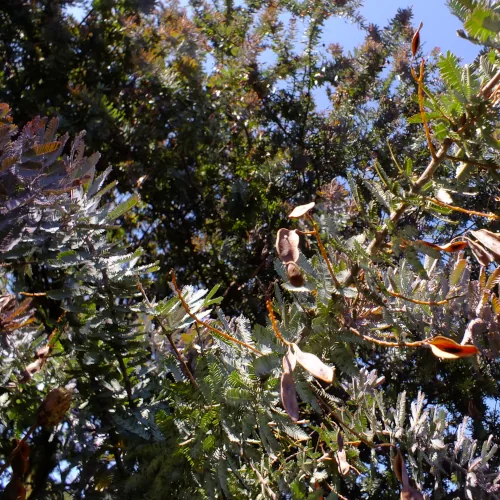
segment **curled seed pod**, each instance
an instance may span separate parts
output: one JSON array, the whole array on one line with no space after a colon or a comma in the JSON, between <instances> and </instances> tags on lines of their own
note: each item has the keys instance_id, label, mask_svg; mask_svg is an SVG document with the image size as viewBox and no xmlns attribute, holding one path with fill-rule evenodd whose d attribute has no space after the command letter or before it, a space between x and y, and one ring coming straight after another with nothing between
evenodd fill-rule
<instances>
[{"instance_id":1,"label":"curled seed pod","mask_svg":"<svg viewBox=\"0 0 500 500\"><path fill-rule=\"evenodd\" d=\"M488 252L494 256L495 260L500 261L500 235L484 229L476 231L469 231L488 251Z\"/></svg>"},{"instance_id":2,"label":"curled seed pod","mask_svg":"<svg viewBox=\"0 0 500 500\"><path fill-rule=\"evenodd\" d=\"M420 24L412 39L411 46L412 53L413 57L415 57L420 45L420 31L423 27L423 23L421 21Z\"/></svg>"},{"instance_id":3,"label":"curled seed pod","mask_svg":"<svg viewBox=\"0 0 500 500\"><path fill-rule=\"evenodd\" d=\"M466 238L470 249L474 256L481 266L487 266L496 259L488 250L478 243L468 238Z\"/></svg>"},{"instance_id":4,"label":"curled seed pod","mask_svg":"<svg viewBox=\"0 0 500 500\"><path fill-rule=\"evenodd\" d=\"M26 500L26 489L23 484L21 480L17 477L13 477L5 488L2 498L5 500Z\"/></svg>"},{"instance_id":5,"label":"curled seed pod","mask_svg":"<svg viewBox=\"0 0 500 500\"><path fill-rule=\"evenodd\" d=\"M282 361L283 367L283 372L291 374L294 370L296 365L296 358L294 353L290 347L289 347Z\"/></svg>"},{"instance_id":6,"label":"curled seed pod","mask_svg":"<svg viewBox=\"0 0 500 500\"><path fill-rule=\"evenodd\" d=\"M316 356L314 354L301 351L299 347L295 344L293 344L293 347L295 354L296 359L299 364L313 376L328 383L332 383L334 378L334 369L324 363Z\"/></svg>"},{"instance_id":7,"label":"curled seed pod","mask_svg":"<svg viewBox=\"0 0 500 500\"><path fill-rule=\"evenodd\" d=\"M446 337L440 336L436 336L427 343L435 356L444 359L454 359L476 355L480 351L473 345L461 345Z\"/></svg>"},{"instance_id":8,"label":"curled seed pod","mask_svg":"<svg viewBox=\"0 0 500 500\"><path fill-rule=\"evenodd\" d=\"M299 419L299 409L296 390L292 373L288 373L284 372L282 375L281 380L280 390L282 403L284 408L294 423Z\"/></svg>"},{"instance_id":9,"label":"curled seed pod","mask_svg":"<svg viewBox=\"0 0 500 500\"><path fill-rule=\"evenodd\" d=\"M17 446L17 451L12 459L11 464L13 475L17 477L22 478L28 470L29 466L28 458L30 453L30 449L29 444L23 441Z\"/></svg>"},{"instance_id":10,"label":"curled seed pod","mask_svg":"<svg viewBox=\"0 0 500 500\"><path fill-rule=\"evenodd\" d=\"M296 262L299 257L299 248L300 238L296 230L291 230L284 228L280 228L277 234L276 244L276 248L278 255L279 259L285 264L289 262Z\"/></svg>"},{"instance_id":11,"label":"curled seed pod","mask_svg":"<svg viewBox=\"0 0 500 500\"><path fill-rule=\"evenodd\" d=\"M286 266L286 272L288 277L291 284L296 287L300 287L304 285L304 279L301 270L299 266L293 262L289 262Z\"/></svg>"},{"instance_id":12,"label":"curled seed pod","mask_svg":"<svg viewBox=\"0 0 500 500\"><path fill-rule=\"evenodd\" d=\"M48 393L38 410L37 420L37 424L46 427L52 427L56 425L61 421L68 410L70 408L72 397L71 391L64 388L56 388Z\"/></svg>"},{"instance_id":13,"label":"curled seed pod","mask_svg":"<svg viewBox=\"0 0 500 500\"><path fill-rule=\"evenodd\" d=\"M311 202L311 203L295 207L293 211L289 214L289 218L299 218L301 217L310 211L315 206L315 202Z\"/></svg>"}]
</instances>

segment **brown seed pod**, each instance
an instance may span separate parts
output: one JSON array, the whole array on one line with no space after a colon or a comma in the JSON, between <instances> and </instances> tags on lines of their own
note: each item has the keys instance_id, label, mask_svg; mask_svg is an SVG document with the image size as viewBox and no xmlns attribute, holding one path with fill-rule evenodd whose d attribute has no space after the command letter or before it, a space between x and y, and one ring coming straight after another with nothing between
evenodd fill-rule
<instances>
[{"instance_id":1,"label":"brown seed pod","mask_svg":"<svg viewBox=\"0 0 500 500\"><path fill-rule=\"evenodd\" d=\"M469 231L489 252L491 254L494 256L495 260L500 261L500 235L484 229L476 231Z\"/></svg>"},{"instance_id":2,"label":"brown seed pod","mask_svg":"<svg viewBox=\"0 0 500 500\"><path fill-rule=\"evenodd\" d=\"M478 354L478 349L473 345L461 345L449 338L441 336L436 336L427 343L435 356L444 359L457 359L461 357L469 357Z\"/></svg>"},{"instance_id":3,"label":"brown seed pod","mask_svg":"<svg viewBox=\"0 0 500 500\"><path fill-rule=\"evenodd\" d=\"M304 279L300 267L294 262L289 262L286 266L286 273L288 277L291 284L296 287L300 287L304 285Z\"/></svg>"},{"instance_id":4,"label":"brown seed pod","mask_svg":"<svg viewBox=\"0 0 500 500\"><path fill-rule=\"evenodd\" d=\"M284 408L294 423L299 419L299 410L296 390L292 373L288 373L284 372L282 375L281 380L280 390L282 403Z\"/></svg>"},{"instance_id":5,"label":"brown seed pod","mask_svg":"<svg viewBox=\"0 0 500 500\"><path fill-rule=\"evenodd\" d=\"M313 376L328 383L332 383L334 378L334 369L331 367L323 363L318 357L311 353L301 351L299 347L293 343L293 347L296 359L299 364Z\"/></svg>"},{"instance_id":6,"label":"brown seed pod","mask_svg":"<svg viewBox=\"0 0 500 500\"><path fill-rule=\"evenodd\" d=\"M315 206L315 202L311 202L311 203L295 207L293 211L289 214L289 218L299 218L308 213Z\"/></svg>"},{"instance_id":7,"label":"brown seed pod","mask_svg":"<svg viewBox=\"0 0 500 500\"><path fill-rule=\"evenodd\" d=\"M48 393L38 410L37 420L37 424L46 427L52 427L58 424L63 418L66 413L70 408L72 397L71 391L64 388L56 388Z\"/></svg>"},{"instance_id":8,"label":"brown seed pod","mask_svg":"<svg viewBox=\"0 0 500 500\"><path fill-rule=\"evenodd\" d=\"M412 39L411 48L412 52L412 56L415 57L420 45L420 31L423 27L423 23L421 21L420 24Z\"/></svg>"},{"instance_id":9,"label":"brown seed pod","mask_svg":"<svg viewBox=\"0 0 500 500\"><path fill-rule=\"evenodd\" d=\"M277 234L276 244L276 248L278 255L279 259L284 263L292 262L296 262L299 257L299 248L298 248L300 240L298 233L294 230L290 230L285 228L280 228Z\"/></svg>"}]
</instances>

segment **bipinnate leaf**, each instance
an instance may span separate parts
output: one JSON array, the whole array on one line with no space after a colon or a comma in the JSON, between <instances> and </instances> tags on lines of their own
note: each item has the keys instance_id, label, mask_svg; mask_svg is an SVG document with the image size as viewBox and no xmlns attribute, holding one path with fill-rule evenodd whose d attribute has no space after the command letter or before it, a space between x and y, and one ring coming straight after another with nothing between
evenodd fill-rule
<instances>
[{"instance_id":1,"label":"bipinnate leaf","mask_svg":"<svg viewBox=\"0 0 500 500\"><path fill-rule=\"evenodd\" d=\"M294 423L299 419L299 410L297 396L293 376L291 373L282 373L280 389L282 403L285 410L291 418Z\"/></svg>"},{"instance_id":2,"label":"bipinnate leaf","mask_svg":"<svg viewBox=\"0 0 500 500\"><path fill-rule=\"evenodd\" d=\"M316 378L324 381L328 383L332 383L334 378L334 369L331 367L323 363L318 357L313 354L301 351L299 347L295 343L293 346L297 362L307 371Z\"/></svg>"},{"instance_id":3,"label":"bipinnate leaf","mask_svg":"<svg viewBox=\"0 0 500 500\"><path fill-rule=\"evenodd\" d=\"M470 249L476 259L481 265L485 267L495 260L495 257L487 250L483 246L476 242L468 238L466 238Z\"/></svg>"},{"instance_id":4,"label":"bipinnate leaf","mask_svg":"<svg viewBox=\"0 0 500 500\"><path fill-rule=\"evenodd\" d=\"M299 258L299 248L298 248L300 240L298 233L294 230L290 230L285 228L280 228L277 234L276 244L276 248L278 255L279 259L284 263L292 262L296 262Z\"/></svg>"},{"instance_id":5,"label":"bipinnate leaf","mask_svg":"<svg viewBox=\"0 0 500 500\"><path fill-rule=\"evenodd\" d=\"M500 261L500 235L484 229L476 231L470 231L471 234L494 256L495 260Z\"/></svg>"},{"instance_id":6,"label":"bipinnate leaf","mask_svg":"<svg viewBox=\"0 0 500 500\"><path fill-rule=\"evenodd\" d=\"M33 151L37 156L51 153L58 150L59 149L62 143L59 141L53 141L55 142L50 142L43 144L36 144L32 147Z\"/></svg>"},{"instance_id":7,"label":"bipinnate leaf","mask_svg":"<svg viewBox=\"0 0 500 500\"><path fill-rule=\"evenodd\" d=\"M478 349L472 345L461 345L450 339L442 336L438 336L431 339L428 343L434 355L443 359L455 359L472 356L478 353Z\"/></svg>"},{"instance_id":8,"label":"bipinnate leaf","mask_svg":"<svg viewBox=\"0 0 500 500\"><path fill-rule=\"evenodd\" d=\"M291 213L289 214L289 218L299 218L303 216L308 212L315 206L315 202L311 202L311 203L295 207Z\"/></svg>"}]
</instances>

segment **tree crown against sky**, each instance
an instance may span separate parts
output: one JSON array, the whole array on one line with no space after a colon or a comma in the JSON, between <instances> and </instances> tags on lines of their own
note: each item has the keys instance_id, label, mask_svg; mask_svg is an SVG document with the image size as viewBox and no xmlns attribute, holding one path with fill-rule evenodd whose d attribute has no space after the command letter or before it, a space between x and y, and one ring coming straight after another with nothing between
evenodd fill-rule
<instances>
[{"instance_id":1,"label":"tree crown against sky","mask_svg":"<svg viewBox=\"0 0 500 500\"><path fill-rule=\"evenodd\" d=\"M7 102L0 110L0 239L3 293L0 304L3 350L0 424L4 462L2 479L8 498L118 497L175 498L415 498L494 498L498 496L497 413L499 333L498 138L498 8L486 2L455 0L449 4L464 24L463 36L478 46L478 56L472 65L462 65L453 54L423 54L410 10L400 9L383 28L368 23L355 1L213 3L197 1L190 4L95 0L81 20L65 13L76 2L25 2L8 0L0 8L0 100ZM324 26L334 16L345 16L366 33L362 44L349 54L338 43L323 47ZM317 109L317 88L329 95L330 110ZM304 44L297 44L298 23L306 26Z\"/></svg>"}]
</instances>

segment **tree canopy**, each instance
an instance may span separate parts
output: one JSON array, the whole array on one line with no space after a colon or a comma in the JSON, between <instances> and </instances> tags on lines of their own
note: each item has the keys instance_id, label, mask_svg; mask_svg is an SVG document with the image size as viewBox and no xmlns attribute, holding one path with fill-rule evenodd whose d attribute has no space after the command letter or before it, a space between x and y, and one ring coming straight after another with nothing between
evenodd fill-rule
<instances>
[{"instance_id":1,"label":"tree canopy","mask_svg":"<svg viewBox=\"0 0 500 500\"><path fill-rule=\"evenodd\" d=\"M426 29L413 24L411 9L398 10L384 28L361 17L359 0L257 2L102 0L82 3L71 0L5 0L0 6L0 140L0 316L2 351L0 396L1 480L5 498L202 498L341 499L500 498L498 386L500 378L500 297L499 169L500 10L488 0L449 0L449 8L464 23L459 35L479 47L474 63L464 65L452 52L424 54L419 46ZM336 16L347 18L366 33L363 45L350 52L337 43L325 44L324 23ZM71 8L82 4L83 19L73 17ZM326 110L317 105L321 92L330 102Z\"/></svg>"}]
</instances>

